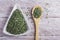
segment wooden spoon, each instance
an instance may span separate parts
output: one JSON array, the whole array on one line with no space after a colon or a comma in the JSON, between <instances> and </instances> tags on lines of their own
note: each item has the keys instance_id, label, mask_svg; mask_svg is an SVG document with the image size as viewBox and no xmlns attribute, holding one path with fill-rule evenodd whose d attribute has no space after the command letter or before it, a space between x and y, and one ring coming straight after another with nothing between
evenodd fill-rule
<instances>
[{"instance_id":1,"label":"wooden spoon","mask_svg":"<svg viewBox=\"0 0 60 40\"><path fill-rule=\"evenodd\" d=\"M38 31L39 27L37 26L39 26L39 22L41 17L41 15L37 18L35 18L33 14L35 9L35 8L39 8L42 14L42 8L38 5L39 6L35 6L32 10L32 15L35 25L35 38L33 39L38 40L39 40L38 35L39 37L39 32Z\"/></svg>"}]
</instances>

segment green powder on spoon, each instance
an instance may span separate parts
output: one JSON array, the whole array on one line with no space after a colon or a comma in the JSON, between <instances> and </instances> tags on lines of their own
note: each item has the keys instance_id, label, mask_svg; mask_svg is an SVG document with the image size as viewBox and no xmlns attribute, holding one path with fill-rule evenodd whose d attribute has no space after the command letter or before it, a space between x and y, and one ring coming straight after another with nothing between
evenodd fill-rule
<instances>
[{"instance_id":1,"label":"green powder on spoon","mask_svg":"<svg viewBox=\"0 0 60 40\"><path fill-rule=\"evenodd\" d=\"M33 12L33 16L36 18L39 18L41 16L41 12L42 12L40 8L38 7L36 7Z\"/></svg>"}]
</instances>

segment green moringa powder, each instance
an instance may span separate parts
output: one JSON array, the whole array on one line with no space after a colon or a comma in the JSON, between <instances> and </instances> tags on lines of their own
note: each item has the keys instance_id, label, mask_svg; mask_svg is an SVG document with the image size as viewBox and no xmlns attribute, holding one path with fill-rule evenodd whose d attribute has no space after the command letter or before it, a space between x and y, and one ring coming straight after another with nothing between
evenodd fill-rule
<instances>
[{"instance_id":1,"label":"green moringa powder","mask_svg":"<svg viewBox=\"0 0 60 40\"><path fill-rule=\"evenodd\" d=\"M35 18L39 18L41 15L41 9L38 7L36 7L33 12L33 15Z\"/></svg>"},{"instance_id":2,"label":"green moringa powder","mask_svg":"<svg viewBox=\"0 0 60 40\"><path fill-rule=\"evenodd\" d=\"M21 11L17 9L13 12L13 13L9 21L6 29L7 31L8 32L15 35L23 33L27 31L27 24L23 16Z\"/></svg>"}]
</instances>

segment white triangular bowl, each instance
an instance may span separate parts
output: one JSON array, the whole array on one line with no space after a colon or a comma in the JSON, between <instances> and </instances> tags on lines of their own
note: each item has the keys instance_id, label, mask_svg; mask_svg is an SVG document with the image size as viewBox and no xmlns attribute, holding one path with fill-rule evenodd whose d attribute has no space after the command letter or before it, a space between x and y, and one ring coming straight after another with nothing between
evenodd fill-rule
<instances>
[{"instance_id":1,"label":"white triangular bowl","mask_svg":"<svg viewBox=\"0 0 60 40\"><path fill-rule=\"evenodd\" d=\"M6 23L3 29L3 33L9 35L15 36L24 35L28 34L31 30L30 25L29 27L28 22L26 16L25 14L24 16L24 14L20 6L18 5L20 4L15 4L15 5L11 13L8 18ZM9 20L13 13L16 9L17 9L21 10L22 13L26 21L28 28L28 29L25 33L14 35L15 34L10 34L10 33L6 31L7 25L9 21Z\"/></svg>"}]
</instances>

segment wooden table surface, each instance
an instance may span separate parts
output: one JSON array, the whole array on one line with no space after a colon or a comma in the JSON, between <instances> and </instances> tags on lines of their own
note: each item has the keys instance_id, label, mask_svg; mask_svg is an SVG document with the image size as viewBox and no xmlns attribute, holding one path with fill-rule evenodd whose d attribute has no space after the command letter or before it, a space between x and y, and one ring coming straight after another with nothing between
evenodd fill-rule
<instances>
[{"instance_id":1,"label":"wooden table surface","mask_svg":"<svg viewBox=\"0 0 60 40\"><path fill-rule=\"evenodd\" d=\"M34 40L34 29L33 22L31 18L31 14L30 16L31 12L31 9L34 8L32 7L39 4L39 6L40 4L43 9L43 11L41 19L39 25L40 25L39 28L39 40L41 39L42 40L60 40L60 0L0 0L0 40ZM5 24L7 20L7 19L9 16L13 8L16 3L20 5L22 9L28 18L28 21L31 23L29 23L31 27L31 31L27 34L23 36L14 37L12 36L7 35L2 32Z\"/></svg>"}]
</instances>

